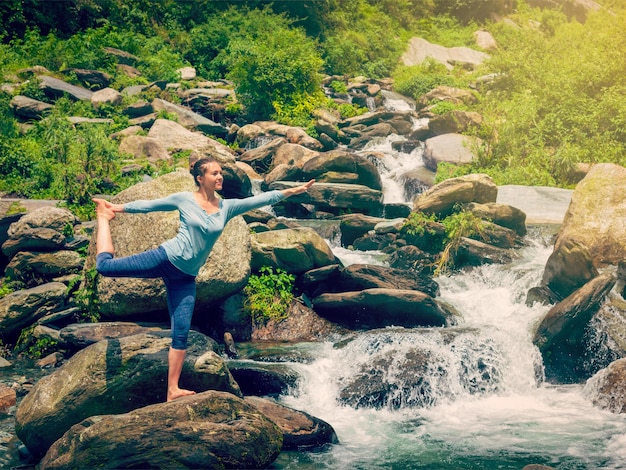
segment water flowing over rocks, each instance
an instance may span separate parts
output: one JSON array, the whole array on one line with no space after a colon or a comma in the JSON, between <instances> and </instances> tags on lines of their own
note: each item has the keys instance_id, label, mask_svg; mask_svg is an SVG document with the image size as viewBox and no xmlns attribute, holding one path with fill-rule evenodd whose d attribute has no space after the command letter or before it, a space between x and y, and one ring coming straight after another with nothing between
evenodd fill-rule
<instances>
[{"instance_id":1,"label":"water flowing over rocks","mask_svg":"<svg viewBox=\"0 0 626 470\"><path fill-rule=\"evenodd\" d=\"M314 177L317 182L309 191L274 206L274 213L259 211L231 221L198 278L198 300L191 340L182 377L183 385L200 393L163 404L170 332L157 322L167 320L162 282L96 278L94 294L104 321L94 324L74 324L81 307L73 280L81 271L85 290L94 265L93 225L81 224L69 211L51 207L5 216L6 205L0 200L0 233L5 271L30 287L0 298L0 328L3 338L16 338L22 329L33 327L33 337L54 339L59 350L39 362L51 372L35 385L26 383L16 396L16 401L31 387L16 412L17 436L40 461L40 468L94 467L267 468L282 449L318 449L338 441L330 423L264 398L243 395L279 396L295 389L302 377L291 363L310 360L287 349L297 343L334 342L351 361L352 374L339 379L341 403L356 408L428 407L463 394L498 393L503 359L488 335L463 327L463 314L439 299L439 283L432 277L447 237L442 222L428 222L423 233L413 233L405 222L413 213L443 217L464 209L483 220L483 237L461 237L453 255L453 269L512 261L533 223L563 223L537 293L537 300L555 304L538 326L533 340L543 356L546 380L555 383L580 383L597 373L587 386L597 406L622 413L623 363L626 350L624 287L610 272L624 259L624 168L608 164L595 165L574 191L545 188L497 187L488 175L470 175L433 184L438 162L461 164L474 160L477 141L461 134L481 122L482 116L457 110L438 117L431 107L441 101L459 105L477 100L474 92L441 86L415 101L393 93L385 80L354 80L336 102L353 101L371 107L369 112L344 120L331 110L316 112L317 140L302 128L265 121L233 124L223 119L225 105L236 101L236 94L226 82L193 82L193 88L158 82L113 92L98 71L79 71L75 76L91 90L42 75L41 87L50 99L66 94L97 107L146 90L177 93L180 105L161 98L141 99L123 109L132 126L111 136L130 159L127 171L172 160L174 152L190 152L189 162L211 155L223 165L225 181L224 197L247 197L257 190L289 188ZM254 325L244 306L243 285L265 265L283 269L296 276L296 294L287 318ZM384 203L382 171L387 155L367 148L373 142L393 136L402 137L393 149L423 149L425 166L405 178L420 187L411 205ZM111 225L118 256L155 247L177 232L177 213L118 214ZM336 221L341 248L381 250L388 266L353 264L343 267L322 235L292 219L301 218ZM196 189L185 168L125 190L112 199L121 203ZM402 60L418 64L429 55L449 67L459 63L474 67L488 56L477 51L440 48L416 38ZM17 117L41 120L51 105L17 97L10 103ZM253 356L234 342L275 343L279 353ZM136 58L111 48L109 52L133 75ZM526 206L537 200L548 215L533 219L526 216ZM378 106L385 101L401 100L410 110ZM132 317L148 318L151 323L112 322ZM195 80L195 70L180 70L182 80ZM92 239L87 259L76 252ZM210 338L224 338L225 349ZM557 218L567 204L566 220ZM174 114L178 122L158 116Z\"/></svg>"},{"instance_id":2,"label":"water flowing over rocks","mask_svg":"<svg viewBox=\"0 0 626 470\"><path fill-rule=\"evenodd\" d=\"M589 369L589 360L585 361L585 355L588 350L584 337L586 328L615 284L615 278L611 273L598 276L573 293L564 300L553 307L545 316L535 332L533 343L538 347L544 358L546 380L561 383L574 383L590 376Z\"/></svg>"}]
</instances>

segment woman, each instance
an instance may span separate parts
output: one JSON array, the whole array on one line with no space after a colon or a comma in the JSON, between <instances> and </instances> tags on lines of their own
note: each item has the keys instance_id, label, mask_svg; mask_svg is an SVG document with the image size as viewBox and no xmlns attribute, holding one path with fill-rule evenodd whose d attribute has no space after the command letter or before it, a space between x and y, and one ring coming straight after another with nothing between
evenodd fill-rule
<instances>
[{"instance_id":1,"label":"woman","mask_svg":"<svg viewBox=\"0 0 626 470\"><path fill-rule=\"evenodd\" d=\"M96 268L99 273L108 277L162 278L166 286L168 307L171 321L172 342L168 355L168 377L167 402L196 392L179 388L179 381L185 357L188 335L195 303L196 289L195 279L200 269L205 263L215 243L229 220L250 210L276 203L290 196L306 192L315 181L311 180L303 185L287 189L270 191L244 199L220 199L215 192L222 189L223 180L222 169L218 162L210 158L203 158L194 163L191 171L197 188L196 192L179 192L161 199L136 201L125 204L114 204L108 201L95 198L98 227L96 238ZM179 210L180 228L176 237L165 242L157 248L126 257L114 258L114 250L109 223L117 212L139 213Z\"/></svg>"}]
</instances>

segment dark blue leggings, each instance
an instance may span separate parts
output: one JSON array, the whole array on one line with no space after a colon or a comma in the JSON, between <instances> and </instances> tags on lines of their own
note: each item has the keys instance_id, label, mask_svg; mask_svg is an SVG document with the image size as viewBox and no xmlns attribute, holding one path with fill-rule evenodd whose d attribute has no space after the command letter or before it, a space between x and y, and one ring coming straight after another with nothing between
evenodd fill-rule
<instances>
[{"instance_id":1,"label":"dark blue leggings","mask_svg":"<svg viewBox=\"0 0 626 470\"><path fill-rule=\"evenodd\" d=\"M121 258L114 258L112 253L105 252L98 254L96 258L96 269L102 276L111 277L162 278L166 287L168 307L171 322L172 338L171 348L184 350L187 346L187 341L196 299L196 286L195 277L182 272L169 262L165 250L161 247Z\"/></svg>"}]
</instances>

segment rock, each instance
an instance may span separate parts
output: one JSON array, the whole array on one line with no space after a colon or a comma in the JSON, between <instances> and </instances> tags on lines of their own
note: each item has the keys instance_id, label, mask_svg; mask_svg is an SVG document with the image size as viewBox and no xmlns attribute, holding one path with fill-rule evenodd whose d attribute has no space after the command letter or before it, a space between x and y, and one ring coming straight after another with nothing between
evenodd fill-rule
<instances>
[{"instance_id":1,"label":"rock","mask_svg":"<svg viewBox=\"0 0 626 470\"><path fill-rule=\"evenodd\" d=\"M111 340L143 333L148 333L152 331L158 331L163 329L162 327L155 325L142 324L130 322L98 322L96 323L83 323L71 324L61 329L59 333L61 339L63 343L74 349L82 349L90 345L103 340Z\"/></svg>"},{"instance_id":2,"label":"rock","mask_svg":"<svg viewBox=\"0 0 626 470\"><path fill-rule=\"evenodd\" d=\"M502 264L508 263L513 260L515 255L512 251L468 238L462 237L456 250L453 254L453 265L457 268L465 266L479 266L485 264L491 264L495 263Z\"/></svg>"},{"instance_id":3,"label":"rock","mask_svg":"<svg viewBox=\"0 0 626 470\"><path fill-rule=\"evenodd\" d=\"M192 80L196 78L196 69L193 67L184 67L179 69L176 71L180 74L181 80L187 81Z\"/></svg>"},{"instance_id":4,"label":"rock","mask_svg":"<svg viewBox=\"0 0 626 470\"><path fill-rule=\"evenodd\" d=\"M592 256L587 247L576 240L560 237L557 241L553 252L548 259L543 274L541 285L547 287L558 299L563 299L594 278L598 275L598 270L594 267Z\"/></svg>"},{"instance_id":5,"label":"rock","mask_svg":"<svg viewBox=\"0 0 626 470\"><path fill-rule=\"evenodd\" d=\"M434 297L439 294L439 285L432 278L418 274L418 272L376 265L354 264L350 265L339 269L339 272L333 282L333 292L345 292L376 288L385 289L394 289L419 291Z\"/></svg>"},{"instance_id":6,"label":"rock","mask_svg":"<svg viewBox=\"0 0 626 470\"><path fill-rule=\"evenodd\" d=\"M593 279L552 308L545 316L537 328L532 341L539 349L543 357L546 379L551 382L566 383L575 383L590 377L583 360L586 348L584 341L585 330L592 318L599 310L606 297L615 284L615 277L608 272Z\"/></svg>"},{"instance_id":7,"label":"rock","mask_svg":"<svg viewBox=\"0 0 626 470\"><path fill-rule=\"evenodd\" d=\"M63 283L57 282L51 282L29 289L16 291L0 298L0 328L5 338L13 336L17 334L24 328L32 324L42 317L63 307L67 296L67 288Z\"/></svg>"},{"instance_id":8,"label":"rock","mask_svg":"<svg viewBox=\"0 0 626 470\"><path fill-rule=\"evenodd\" d=\"M16 434L34 455L43 455L51 444L58 439L75 424L85 419L96 415L126 413L134 409L165 401L168 361L167 357L170 345L169 330L103 341L93 344L75 354L60 368L41 379L19 405L16 415ZM200 392L207 390L220 390L240 395L240 390L220 357L214 351L217 345L209 338L192 331L181 378L181 386Z\"/></svg>"},{"instance_id":9,"label":"rock","mask_svg":"<svg viewBox=\"0 0 626 470\"><path fill-rule=\"evenodd\" d=\"M113 56L118 62L120 64L130 65L134 65L139 62L139 58L128 52L118 49L111 47L104 47L103 50L106 54Z\"/></svg>"},{"instance_id":10,"label":"rock","mask_svg":"<svg viewBox=\"0 0 626 470\"><path fill-rule=\"evenodd\" d=\"M383 196L382 191L372 189L363 185L351 184L329 183L316 183L306 193L290 197L289 201L295 203L310 204L314 205L323 211L338 212L342 209L349 209L359 212L361 211L369 215L377 215L382 213L382 202ZM279 190L301 185L301 183L286 181L275 181L269 185L269 189L279 189Z\"/></svg>"},{"instance_id":11,"label":"rock","mask_svg":"<svg viewBox=\"0 0 626 470\"><path fill-rule=\"evenodd\" d=\"M76 216L68 210L49 206L43 206L29 212L19 219L19 221L11 225L8 231L9 238L18 239L22 234L28 232L32 229L41 228L47 228L55 230L62 234L67 227L73 228L79 222Z\"/></svg>"},{"instance_id":12,"label":"rock","mask_svg":"<svg viewBox=\"0 0 626 470\"><path fill-rule=\"evenodd\" d=\"M626 258L626 218L626 168L613 164L605 163L594 166L583 180L576 186L555 243L554 250L545 267L543 283L555 288L561 297L567 296L588 279L595 269L611 265L615 265Z\"/></svg>"},{"instance_id":13,"label":"rock","mask_svg":"<svg viewBox=\"0 0 626 470\"><path fill-rule=\"evenodd\" d=\"M437 214L441 216L445 216L452 213L456 204L475 202L482 204L490 203L496 201L498 189L494 182L488 175L482 174L474 174L461 177L448 179L434 186L417 197L414 202L413 211L420 211L430 214Z\"/></svg>"},{"instance_id":14,"label":"rock","mask_svg":"<svg viewBox=\"0 0 626 470\"><path fill-rule=\"evenodd\" d=\"M497 49L497 43L495 39L489 31L482 30L474 31L474 36L477 46L484 50L488 50L489 51Z\"/></svg>"},{"instance_id":15,"label":"rock","mask_svg":"<svg viewBox=\"0 0 626 470\"><path fill-rule=\"evenodd\" d=\"M228 131L225 127L197 113L186 107L171 103L161 99L157 98L152 101L152 106L155 112L162 110L174 114L178 116L178 122L184 127L192 130L196 130L208 134L215 135L219 137L225 137Z\"/></svg>"},{"instance_id":16,"label":"rock","mask_svg":"<svg viewBox=\"0 0 626 470\"><path fill-rule=\"evenodd\" d=\"M14 257L18 252L25 251L51 251L58 250L64 247L67 238L61 233L55 229L42 227L43 228L26 228L14 234L15 238L10 238L2 244L2 252L10 259Z\"/></svg>"},{"instance_id":17,"label":"rock","mask_svg":"<svg viewBox=\"0 0 626 470\"><path fill-rule=\"evenodd\" d=\"M321 448L329 444L335 444L339 443L338 437L331 425L320 419L265 398L255 397L246 397L245 401L253 406L278 426L281 430L283 434L283 450L313 450Z\"/></svg>"},{"instance_id":18,"label":"rock","mask_svg":"<svg viewBox=\"0 0 626 470\"><path fill-rule=\"evenodd\" d=\"M314 157L307 160L302 167L302 171L306 180L313 178L323 180L324 175L330 172L339 173L349 173L357 175L357 180L351 183L366 186L375 190L382 190L382 184L379 172L376 166L368 160L357 154L343 150L334 150L327 152L321 153Z\"/></svg>"},{"instance_id":19,"label":"rock","mask_svg":"<svg viewBox=\"0 0 626 470\"><path fill-rule=\"evenodd\" d=\"M302 273L311 269L335 263L335 257L326 241L311 228L299 228L272 231L252 234L251 238L252 250L251 268L258 271L262 266L270 266L281 269L294 274Z\"/></svg>"},{"instance_id":20,"label":"rock","mask_svg":"<svg viewBox=\"0 0 626 470\"><path fill-rule=\"evenodd\" d=\"M77 68L69 68L62 71L63 75L68 75L73 74L84 85L90 88L95 88L99 90L108 87L112 81L112 77L108 73L97 70L93 70Z\"/></svg>"},{"instance_id":21,"label":"rock","mask_svg":"<svg viewBox=\"0 0 626 470\"><path fill-rule=\"evenodd\" d=\"M122 111L123 114L129 116L130 118L134 118L148 115L154 112L152 104L144 100L132 103L125 107Z\"/></svg>"},{"instance_id":22,"label":"rock","mask_svg":"<svg viewBox=\"0 0 626 470\"><path fill-rule=\"evenodd\" d=\"M130 135L123 138L119 147L119 152L123 154L129 154L138 159L146 158L149 161L154 163L160 160L170 160L170 154L161 142L161 141L155 138L138 135Z\"/></svg>"},{"instance_id":23,"label":"rock","mask_svg":"<svg viewBox=\"0 0 626 470\"><path fill-rule=\"evenodd\" d=\"M423 157L425 167L433 171L437 171L437 167L439 163L443 162L460 165L472 162L478 153L477 151L480 146L481 142L480 138L454 133L449 133L426 139Z\"/></svg>"},{"instance_id":24,"label":"rock","mask_svg":"<svg viewBox=\"0 0 626 470\"><path fill-rule=\"evenodd\" d=\"M279 138L275 138L261 146L248 150L239 156L239 161L243 162L251 166L256 172L265 173L274 166L274 156L280 147L286 144L285 138L279 137ZM294 145L292 146L301 148L303 147ZM313 151L308 150L307 153L311 153Z\"/></svg>"},{"instance_id":25,"label":"rock","mask_svg":"<svg viewBox=\"0 0 626 470\"><path fill-rule=\"evenodd\" d=\"M17 397L16 391L11 387L3 385L0 385L0 412L5 412L11 407L16 405Z\"/></svg>"},{"instance_id":26,"label":"rock","mask_svg":"<svg viewBox=\"0 0 626 470\"><path fill-rule=\"evenodd\" d=\"M616 414L620 414L626 412L626 357L613 362L606 368L599 371L586 382L583 393L586 397L590 397L593 405Z\"/></svg>"},{"instance_id":27,"label":"rock","mask_svg":"<svg viewBox=\"0 0 626 470\"><path fill-rule=\"evenodd\" d=\"M225 145L215 140L208 137L200 132L192 132L176 122L164 119L156 119L150 128L148 136L159 140L165 148L171 151L176 151L189 150L209 153L217 159L221 161L235 161L234 156L229 148Z\"/></svg>"},{"instance_id":28,"label":"rock","mask_svg":"<svg viewBox=\"0 0 626 470\"><path fill-rule=\"evenodd\" d=\"M49 76L44 75L39 77L41 81L40 87L46 95L54 99L67 95L74 100L81 100L90 101L93 94L93 92L87 89L67 83L63 81Z\"/></svg>"},{"instance_id":29,"label":"rock","mask_svg":"<svg viewBox=\"0 0 626 470\"><path fill-rule=\"evenodd\" d=\"M25 120L41 119L48 112L53 108L53 105L24 96L18 95L12 98L10 102L10 106L13 110L16 116Z\"/></svg>"},{"instance_id":30,"label":"rock","mask_svg":"<svg viewBox=\"0 0 626 470\"><path fill-rule=\"evenodd\" d=\"M93 106L97 109L103 105L107 105L116 106L122 104L123 97L118 91L111 88L104 88L93 93L91 97L91 102Z\"/></svg>"},{"instance_id":31,"label":"rock","mask_svg":"<svg viewBox=\"0 0 626 470\"><path fill-rule=\"evenodd\" d=\"M13 257L5 269L5 275L23 282L28 285L36 281L45 282L64 275L78 273L82 270L85 260L78 252L70 250L61 250L51 253L19 252Z\"/></svg>"},{"instance_id":32,"label":"rock","mask_svg":"<svg viewBox=\"0 0 626 470\"><path fill-rule=\"evenodd\" d=\"M453 110L446 113L433 116L429 121L429 128L431 135L436 136L448 134L462 134L473 128L478 128L482 122L482 116L476 112L460 110ZM476 142L470 141L463 142L468 146L476 145ZM427 165L431 170L440 161ZM468 163L462 156L459 163ZM457 163L453 160L442 160L450 162ZM432 147L429 156L433 154ZM435 143L431 141L431 146ZM472 157L476 153L472 152ZM473 161L470 158L469 162Z\"/></svg>"},{"instance_id":33,"label":"rock","mask_svg":"<svg viewBox=\"0 0 626 470\"><path fill-rule=\"evenodd\" d=\"M485 204L469 203L464 208L484 220L489 220L495 224L505 227L514 231L521 237L527 235L526 218L526 214L518 208L505 204L493 202Z\"/></svg>"},{"instance_id":34,"label":"rock","mask_svg":"<svg viewBox=\"0 0 626 470\"><path fill-rule=\"evenodd\" d=\"M315 311L307 307L300 302L294 301L290 306L288 315L285 319L278 321L272 319L262 325L254 325L251 336L252 341L268 341L291 342L291 343L302 342L327 341L330 337L337 336L346 333L346 330L332 323L316 314Z\"/></svg>"},{"instance_id":35,"label":"rock","mask_svg":"<svg viewBox=\"0 0 626 470\"><path fill-rule=\"evenodd\" d=\"M124 468L176 468L181 469L204 468L267 468L279 454L283 442L282 433L278 426L241 398L224 392L209 391L198 395L184 397L167 403L153 405L124 414L91 417L72 427L59 441L55 442L40 463L41 468L58 469L72 467L109 469Z\"/></svg>"},{"instance_id":36,"label":"rock","mask_svg":"<svg viewBox=\"0 0 626 470\"><path fill-rule=\"evenodd\" d=\"M498 187L497 203L511 206L520 209L526 216L526 224L561 224L570 203L573 190L567 189L537 186L504 185Z\"/></svg>"},{"instance_id":37,"label":"rock","mask_svg":"<svg viewBox=\"0 0 626 470\"><path fill-rule=\"evenodd\" d=\"M341 217L340 227L341 235L341 246L346 247L352 245L357 238L361 237L374 229L377 224L385 220L381 218L368 216L361 214L349 214Z\"/></svg>"},{"instance_id":38,"label":"rock","mask_svg":"<svg viewBox=\"0 0 626 470\"><path fill-rule=\"evenodd\" d=\"M479 65L484 61L489 58L489 55L466 47L454 47L450 48L430 43L426 40L418 37L414 37L409 41L408 48L400 59L403 64L409 66L418 65L428 58L431 58L441 63L451 71L455 64L460 64L475 67Z\"/></svg>"},{"instance_id":39,"label":"rock","mask_svg":"<svg viewBox=\"0 0 626 470\"><path fill-rule=\"evenodd\" d=\"M297 385L300 376L293 368L286 364L270 363L265 363L253 361L227 360L227 366L229 371L245 396L253 395L256 396L278 396L286 393Z\"/></svg>"},{"instance_id":40,"label":"rock","mask_svg":"<svg viewBox=\"0 0 626 470\"><path fill-rule=\"evenodd\" d=\"M387 326L403 326L409 328L421 326L444 326L453 323L452 319L436 301L429 295L418 291L402 289L372 288L355 292L327 293L322 294L313 299L314 310L321 316L352 330L379 328Z\"/></svg>"}]
</instances>

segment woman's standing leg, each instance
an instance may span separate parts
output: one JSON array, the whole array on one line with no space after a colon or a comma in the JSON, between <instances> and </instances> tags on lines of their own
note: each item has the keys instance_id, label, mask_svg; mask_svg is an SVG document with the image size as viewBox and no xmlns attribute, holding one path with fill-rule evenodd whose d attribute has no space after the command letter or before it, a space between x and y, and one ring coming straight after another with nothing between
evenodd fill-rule
<instances>
[{"instance_id":1,"label":"woman's standing leg","mask_svg":"<svg viewBox=\"0 0 626 470\"><path fill-rule=\"evenodd\" d=\"M183 396L195 394L193 391L180 388L179 382L186 354L187 340L195 305L196 285L194 277L181 273L172 266L176 273L172 276L164 277L167 290L168 304L171 320L172 344L168 354L169 369L168 378L167 402Z\"/></svg>"}]
</instances>

